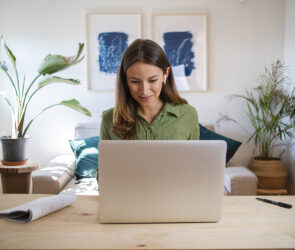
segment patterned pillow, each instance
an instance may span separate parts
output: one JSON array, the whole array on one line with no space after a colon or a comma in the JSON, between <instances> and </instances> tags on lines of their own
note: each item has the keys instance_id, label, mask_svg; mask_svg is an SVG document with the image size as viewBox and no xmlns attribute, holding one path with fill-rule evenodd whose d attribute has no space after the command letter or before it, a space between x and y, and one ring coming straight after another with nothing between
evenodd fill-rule
<instances>
[{"instance_id":1,"label":"patterned pillow","mask_svg":"<svg viewBox=\"0 0 295 250\"><path fill-rule=\"evenodd\" d=\"M69 140L69 143L74 154L76 158L76 168L75 172L78 179L85 178L94 178L97 176L98 162L98 150L99 136L94 136L96 137L92 137L84 139Z\"/></svg>"}]
</instances>

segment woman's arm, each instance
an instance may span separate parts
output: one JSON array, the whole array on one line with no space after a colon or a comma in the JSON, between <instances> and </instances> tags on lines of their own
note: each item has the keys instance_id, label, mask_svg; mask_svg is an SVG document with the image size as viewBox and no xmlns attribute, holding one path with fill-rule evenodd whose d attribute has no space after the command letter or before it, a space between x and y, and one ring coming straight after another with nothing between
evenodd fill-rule
<instances>
[{"instance_id":1,"label":"woman's arm","mask_svg":"<svg viewBox=\"0 0 295 250\"><path fill-rule=\"evenodd\" d=\"M112 140L109 130L110 132L112 128L112 120L110 120L111 118L109 116L108 111L104 111L102 115L102 119L100 127L100 140Z\"/></svg>"},{"instance_id":2,"label":"woman's arm","mask_svg":"<svg viewBox=\"0 0 295 250\"><path fill-rule=\"evenodd\" d=\"M196 110L194 110L192 118L193 119L192 123L191 134L189 140L199 140L200 135L200 131L198 118L198 114Z\"/></svg>"}]
</instances>

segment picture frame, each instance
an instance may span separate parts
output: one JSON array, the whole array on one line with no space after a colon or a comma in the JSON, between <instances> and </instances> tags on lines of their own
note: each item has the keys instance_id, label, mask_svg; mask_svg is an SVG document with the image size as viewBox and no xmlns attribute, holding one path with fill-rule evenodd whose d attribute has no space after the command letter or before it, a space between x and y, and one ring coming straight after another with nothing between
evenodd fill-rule
<instances>
[{"instance_id":1,"label":"picture frame","mask_svg":"<svg viewBox=\"0 0 295 250\"><path fill-rule=\"evenodd\" d=\"M141 29L142 18L141 14L116 14L94 13L89 13L86 15L87 45L87 67L88 89L94 91L114 91L115 89L117 70L120 64L121 58L126 48L135 40L141 37L142 33Z\"/></svg>"},{"instance_id":2,"label":"picture frame","mask_svg":"<svg viewBox=\"0 0 295 250\"><path fill-rule=\"evenodd\" d=\"M163 49L168 57L169 61L171 65L178 91L207 91L207 15L163 15L157 14L153 16L152 20L153 40L159 44Z\"/></svg>"}]
</instances>

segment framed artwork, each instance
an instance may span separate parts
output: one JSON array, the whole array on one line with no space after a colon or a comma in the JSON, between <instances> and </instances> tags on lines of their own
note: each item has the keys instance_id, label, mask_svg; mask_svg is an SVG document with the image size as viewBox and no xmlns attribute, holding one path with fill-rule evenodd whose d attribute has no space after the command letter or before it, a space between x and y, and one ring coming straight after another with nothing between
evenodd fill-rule
<instances>
[{"instance_id":1,"label":"framed artwork","mask_svg":"<svg viewBox=\"0 0 295 250\"><path fill-rule=\"evenodd\" d=\"M178 91L207 91L207 27L206 15L153 15L153 38L164 50L171 64Z\"/></svg>"},{"instance_id":2,"label":"framed artwork","mask_svg":"<svg viewBox=\"0 0 295 250\"><path fill-rule=\"evenodd\" d=\"M136 39L141 37L141 14L87 14L86 18L87 32L87 47L88 81L88 89L96 91L114 91L115 89L116 74L123 54L126 48Z\"/></svg>"}]
</instances>

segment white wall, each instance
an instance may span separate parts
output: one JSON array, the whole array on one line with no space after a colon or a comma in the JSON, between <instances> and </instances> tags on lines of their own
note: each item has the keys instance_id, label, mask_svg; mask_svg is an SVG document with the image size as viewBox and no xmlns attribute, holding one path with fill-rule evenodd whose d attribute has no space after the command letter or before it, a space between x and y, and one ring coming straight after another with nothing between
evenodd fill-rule
<instances>
[{"instance_id":1,"label":"white wall","mask_svg":"<svg viewBox=\"0 0 295 250\"><path fill-rule=\"evenodd\" d=\"M182 94L199 112L200 123L214 123L219 117L219 113L227 113L242 123L247 128L243 111L244 107L241 101L229 102L225 97L234 93L244 93L245 89L255 85L255 81L262 72L265 65L269 64L275 60L284 58L285 0L248 0L244 1L232 0L135 0L118 1L114 0L103 1L97 0L25 0L0 0L0 31L17 57L17 63L26 74L26 79L32 79L41 60L49 53L71 55L77 48L78 42L86 42L85 29L85 15L89 12L112 13L132 13L137 12L143 14L143 38L151 38L151 15L155 13L195 14L202 13L208 14L208 62L209 90L204 93L188 93ZM57 84L48 87L35 96L27 115L29 117L46 105L54 103L64 99L76 98L92 112L93 116L88 118L62 107L58 107L41 115L33 124L29 132L31 139L28 149L29 157L43 164L56 155L70 152L67 140L72 137L74 124L83 121L100 121L100 116L103 110L113 106L114 102L114 93L95 93L87 90L86 59L82 63L64 72L63 76L81 79L83 85L75 87ZM246 143L248 136L240 127L230 123L222 123L219 132L243 142L243 144L237 153L236 158L246 165L252 153L252 145ZM0 134L3 135L9 132L10 124L8 109L4 101L0 100ZM0 80L1 88L7 88L7 81L1 73Z\"/></svg>"},{"instance_id":2,"label":"white wall","mask_svg":"<svg viewBox=\"0 0 295 250\"><path fill-rule=\"evenodd\" d=\"M295 9L295 0L286 0L285 33L285 62L288 67L290 78L291 76L295 84L295 34L294 30L295 24L295 15L294 17ZM295 194L295 141L294 139L293 144L285 154L283 159L286 164L287 169L289 174L288 181L288 186L287 186L289 193Z\"/></svg>"}]
</instances>

